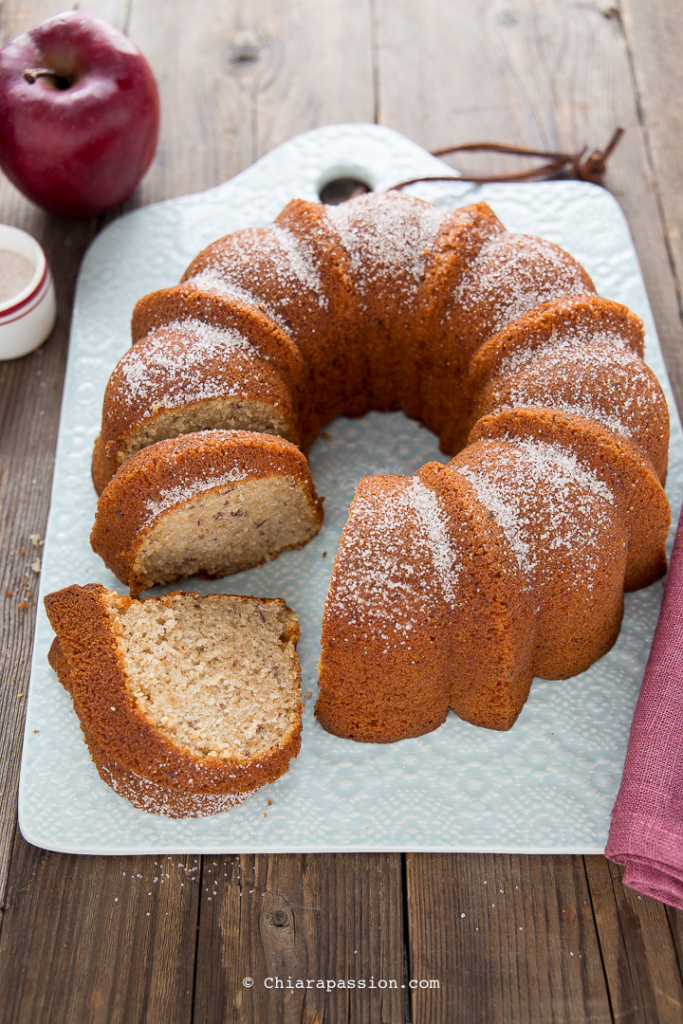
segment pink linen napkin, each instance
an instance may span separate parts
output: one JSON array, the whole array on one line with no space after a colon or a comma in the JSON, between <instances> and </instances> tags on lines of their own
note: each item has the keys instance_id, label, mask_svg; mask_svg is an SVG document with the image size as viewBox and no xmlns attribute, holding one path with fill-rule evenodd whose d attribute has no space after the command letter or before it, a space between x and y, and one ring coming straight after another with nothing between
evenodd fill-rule
<instances>
[{"instance_id":1,"label":"pink linen napkin","mask_svg":"<svg viewBox=\"0 0 683 1024\"><path fill-rule=\"evenodd\" d=\"M606 856L625 867L623 881L627 886L683 910L683 510L681 511L661 611L632 724L622 782L613 811Z\"/></svg>"}]
</instances>

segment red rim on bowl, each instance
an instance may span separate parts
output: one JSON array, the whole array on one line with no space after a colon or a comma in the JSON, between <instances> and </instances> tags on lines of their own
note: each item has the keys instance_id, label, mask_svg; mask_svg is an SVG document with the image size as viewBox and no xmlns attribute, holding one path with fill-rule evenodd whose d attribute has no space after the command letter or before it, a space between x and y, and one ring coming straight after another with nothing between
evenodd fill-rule
<instances>
[{"instance_id":1,"label":"red rim on bowl","mask_svg":"<svg viewBox=\"0 0 683 1024\"><path fill-rule=\"evenodd\" d=\"M26 232L13 226L0 224L0 249L19 255L30 262L33 272L27 284L13 295L0 303L0 360L19 358L38 348L47 339L55 322L56 308L54 288L48 263L42 248L35 238Z\"/></svg>"},{"instance_id":2,"label":"red rim on bowl","mask_svg":"<svg viewBox=\"0 0 683 1024\"><path fill-rule=\"evenodd\" d=\"M40 303L47 292L49 287L49 275L47 263L42 253L42 271L36 284L36 277L41 269L40 264L36 267L36 271L28 285L5 303L0 303L0 324L8 323L19 319Z\"/></svg>"}]
</instances>

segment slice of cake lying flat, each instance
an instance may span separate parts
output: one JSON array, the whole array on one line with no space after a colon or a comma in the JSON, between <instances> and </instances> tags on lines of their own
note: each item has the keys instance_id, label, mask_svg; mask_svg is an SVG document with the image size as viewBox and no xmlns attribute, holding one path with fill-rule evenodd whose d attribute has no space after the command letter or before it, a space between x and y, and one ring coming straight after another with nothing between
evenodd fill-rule
<instances>
[{"instance_id":1,"label":"slice of cake lying flat","mask_svg":"<svg viewBox=\"0 0 683 1024\"><path fill-rule=\"evenodd\" d=\"M281 601L217 594L204 596L178 592L142 601L120 596L95 583L84 587L72 586L47 596L44 603L56 637L49 654L50 663L72 698L91 755L102 780L140 809L173 817L199 817L225 810L283 774L300 749L301 719L301 673L295 647L299 637L298 617Z\"/></svg>"}]
</instances>

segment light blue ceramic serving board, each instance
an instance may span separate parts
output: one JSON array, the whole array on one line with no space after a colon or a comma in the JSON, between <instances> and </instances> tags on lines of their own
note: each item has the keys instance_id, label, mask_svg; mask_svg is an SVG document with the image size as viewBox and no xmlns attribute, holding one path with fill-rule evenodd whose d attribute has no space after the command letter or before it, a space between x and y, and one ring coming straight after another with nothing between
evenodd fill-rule
<instances>
[{"instance_id":1,"label":"light blue ceramic serving board","mask_svg":"<svg viewBox=\"0 0 683 1024\"><path fill-rule=\"evenodd\" d=\"M318 129L287 142L231 181L203 193L163 202L122 217L96 238L85 257L78 282L43 564L20 785L19 822L26 840L51 850L95 854L182 852L456 851L602 853L625 754L628 731L657 618L663 583L627 597L623 629L614 649L587 672L566 682L535 681L528 702L510 733L496 733L472 727L452 716L433 734L388 745L355 744L326 734L313 718L322 608L338 542L357 481L368 473L412 473L427 460L446 460L432 435L399 413L333 422L311 450L311 468L327 514L322 532L303 550L283 554L272 563L220 581L185 580L184 589L283 597L300 615L305 708L302 752L285 776L230 811L206 819L173 821L137 810L102 784L90 760L69 700L46 661L52 633L42 608L42 595L73 583L99 582L121 592L122 587L90 549L88 539L97 506L89 472L92 445L99 428L102 396L110 371L129 345L129 319L136 300L148 291L174 284L197 251L216 237L246 226L268 224L292 196L316 200L322 185L339 176L354 176L378 190L415 176L444 173L444 165L397 133L372 125L342 125ZM565 247L587 268L601 294L628 305L645 320L648 360L674 406L634 248L621 211L610 193L585 183L561 182L476 187L456 182L414 186L411 191L446 208L485 199L510 229L543 236ZM674 509L681 507L683 439L674 411L668 494Z\"/></svg>"}]
</instances>

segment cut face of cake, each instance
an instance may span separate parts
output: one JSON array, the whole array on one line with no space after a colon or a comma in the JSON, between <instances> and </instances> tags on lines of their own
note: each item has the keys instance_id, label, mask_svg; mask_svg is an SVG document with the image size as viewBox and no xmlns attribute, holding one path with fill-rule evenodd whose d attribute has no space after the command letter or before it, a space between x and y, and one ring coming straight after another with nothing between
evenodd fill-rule
<instances>
[{"instance_id":1,"label":"cut face of cake","mask_svg":"<svg viewBox=\"0 0 683 1024\"><path fill-rule=\"evenodd\" d=\"M322 504L318 501L306 459L298 448L281 438L251 432L215 430L186 435L154 444L128 459L101 494L90 544L135 596L143 589L196 574L218 578L264 562L285 549L300 547L317 533L322 522Z\"/></svg>"},{"instance_id":2,"label":"cut face of cake","mask_svg":"<svg viewBox=\"0 0 683 1024\"><path fill-rule=\"evenodd\" d=\"M298 754L301 728L300 669L296 648L299 632L297 617L283 602L219 594L201 596L190 593L176 593L140 601L120 596L95 584L84 587L74 586L48 596L45 603L56 637L50 652L50 663L71 695L91 754L103 780L141 809L174 816L201 816L228 808L287 770L290 759Z\"/></svg>"}]
</instances>

